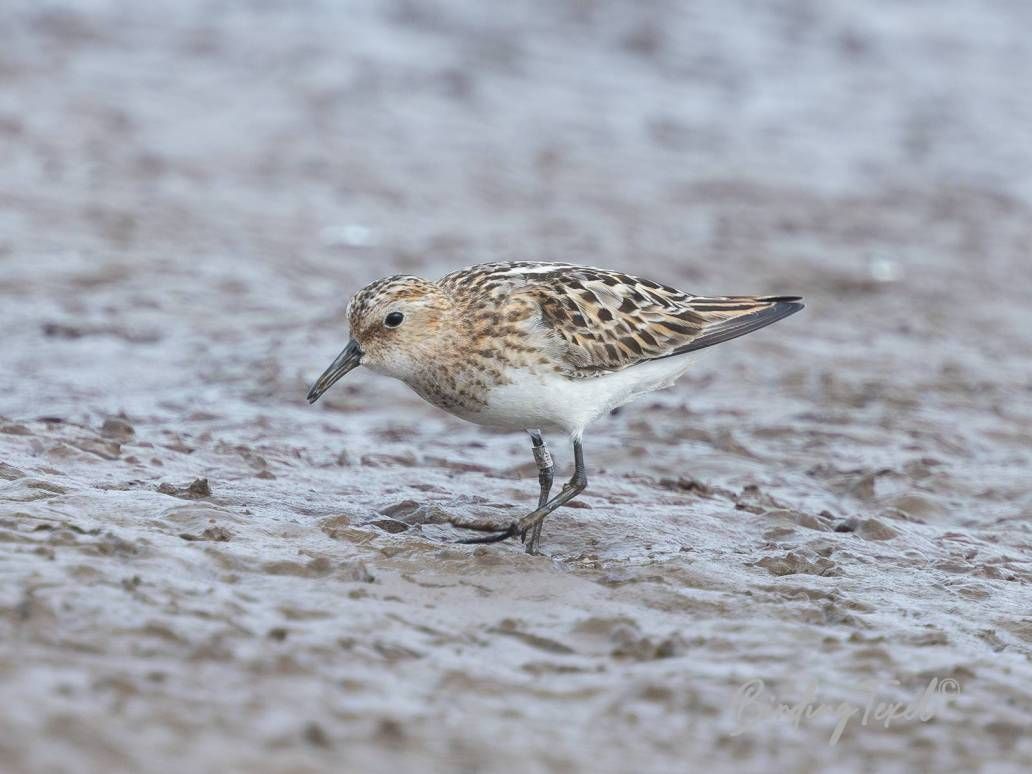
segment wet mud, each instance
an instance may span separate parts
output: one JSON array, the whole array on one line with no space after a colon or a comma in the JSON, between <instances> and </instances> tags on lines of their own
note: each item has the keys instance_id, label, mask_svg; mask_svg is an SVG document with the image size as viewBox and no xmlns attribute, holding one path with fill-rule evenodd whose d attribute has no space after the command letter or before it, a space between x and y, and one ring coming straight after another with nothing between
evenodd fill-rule
<instances>
[{"instance_id":1,"label":"wet mud","mask_svg":"<svg viewBox=\"0 0 1032 774\"><path fill-rule=\"evenodd\" d=\"M5 771L838 771L1027 770L1032 761L1032 311L1032 154L1027 131L1032 99L1015 76L1032 68L1028 6L1019 2L909 4L528 2L502 5L458 2L15 2L0 10L0 578L0 767ZM535 505L538 485L528 438L467 425L428 406L401 385L358 369L311 408L304 393L346 341L345 301L356 288L388 272L438 276L470 262L514 257L560 259L630 271L697 293L801 293L807 310L766 330L702 353L688 377L592 426L585 439L589 490L547 520L539 557L514 544L456 546L455 520L509 522ZM835 718L740 717L743 684L757 680L778 700L836 703L911 702L936 680L933 717L849 723L834 745ZM571 462L564 439L548 438L559 464Z\"/></svg>"}]
</instances>

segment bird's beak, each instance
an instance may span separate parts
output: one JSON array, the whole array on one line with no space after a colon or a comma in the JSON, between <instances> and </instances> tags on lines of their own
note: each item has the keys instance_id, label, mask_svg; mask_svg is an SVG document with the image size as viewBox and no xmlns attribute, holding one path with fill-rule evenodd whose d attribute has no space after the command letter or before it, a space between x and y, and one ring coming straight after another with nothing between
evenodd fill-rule
<instances>
[{"instance_id":1,"label":"bird's beak","mask_svg":"<svg viewBox=\"0 0 1032 774\"><path fill-rule=\"evenodd\" d=\"M361 358L363 353L355 340L351 339L346 347L318 379L307 395L308 402L313 403L336 382L346 374L360 365Z\"/></svg>"}]
</instances>

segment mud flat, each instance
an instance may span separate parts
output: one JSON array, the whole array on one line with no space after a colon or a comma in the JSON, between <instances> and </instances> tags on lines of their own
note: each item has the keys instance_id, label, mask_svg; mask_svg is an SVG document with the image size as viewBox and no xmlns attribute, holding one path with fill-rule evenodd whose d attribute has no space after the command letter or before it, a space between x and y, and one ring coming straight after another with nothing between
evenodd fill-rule
<instances>
[{"instance_id":1,"label":"mud flat","mask_svg":"<svg viewBox=\"0 0 1032 774\"><path fill-rule=\"evenodd\" d=\"M1027 130L1032 98L1015 78L1032 67L1027 3L940 4L731 3L681 10L678 3L355 3L9 2L0 14L0 699L0 768L6 771L839 771L1028 770L1032 762L1032 488L1032 311L1032 153ZM696 292L802 293L807 311L768 330L702 355L688 379L601 422L587 439L590 490L546 522L542 556L525 556L518 545L454 546L448 518L510 518L533 504L537 484L526 438L474 428L431 409L400 385L357 371L312 408L305 389L345 342L344 305L351 291L385 272L440 273L471 262L519 255L625 268ZM772 718L765 701L858 708L831 745L841 714ZM915 704L910 716L874 717L883 703Z\"/></svg>"}]
</instances>

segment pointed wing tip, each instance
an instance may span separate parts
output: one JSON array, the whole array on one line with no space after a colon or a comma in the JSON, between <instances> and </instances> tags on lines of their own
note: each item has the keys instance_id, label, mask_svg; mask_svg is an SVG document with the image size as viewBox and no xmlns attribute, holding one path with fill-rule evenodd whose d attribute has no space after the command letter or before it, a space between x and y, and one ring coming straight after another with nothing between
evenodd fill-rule
<instances>
[{"instance_id":1,"label":"pointed wing tip","mask_svg":"<svg viewBox=\"0 0 1032 774\"><path fill-rule=\"evenodd\" d=\"M802 296L773 296L771 297L764 297L757 300L774 305L769 310L777 313L777 319L782 319L798 312L805 308Z\"/></svg>"},{"instance_id":2,"label":"pointed wing tip","mask_svg":"<svg viewBox=\"0 0 1032 774\"><path fill-rule=\"evenodd\" d=\"M769 315L770 321L764 324L769 324L792 315L806 308L801 296L780 296L768 299L772 304L765 316Z\"/></svg>"},{"instance_id":3,"label":"pointed wing tip","mask_svg":"<svg viewBox=\"0 0 1032 774\"><path fill-rule=\"evenodd\" d=\"M686 346L680 348L672 354L681 354L701 349L739 337L763 328L802 310L804 306L801 296L769 296L751 298L754 305L759 305L759 309L748 312L738 317L728 319L708 327L703 333Z\"/></svg>"}]
</instances>

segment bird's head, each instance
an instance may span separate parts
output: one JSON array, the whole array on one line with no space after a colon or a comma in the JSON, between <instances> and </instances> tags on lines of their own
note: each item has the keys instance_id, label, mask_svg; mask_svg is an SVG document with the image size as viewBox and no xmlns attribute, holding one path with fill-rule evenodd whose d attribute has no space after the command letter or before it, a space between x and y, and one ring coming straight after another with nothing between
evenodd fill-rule
<instances>
[{"instance_id":1,"label":"bird's head","mask_svg":"<svg viewBox=\"0 0 1032 774\"><path fill-rule=\"evenodd\" d=\"M373 371L407 381L413 380L428 361L434 359L434 348L448 327L453 307L451 300L436 284L414 276L396 275L375 281L357 292L349 303L347 312L351 337L346 347L319 378L307 396L310 403L314 403L326 390L347 373L360 365L368 367Z\"/></svg>"}]
</instances>

